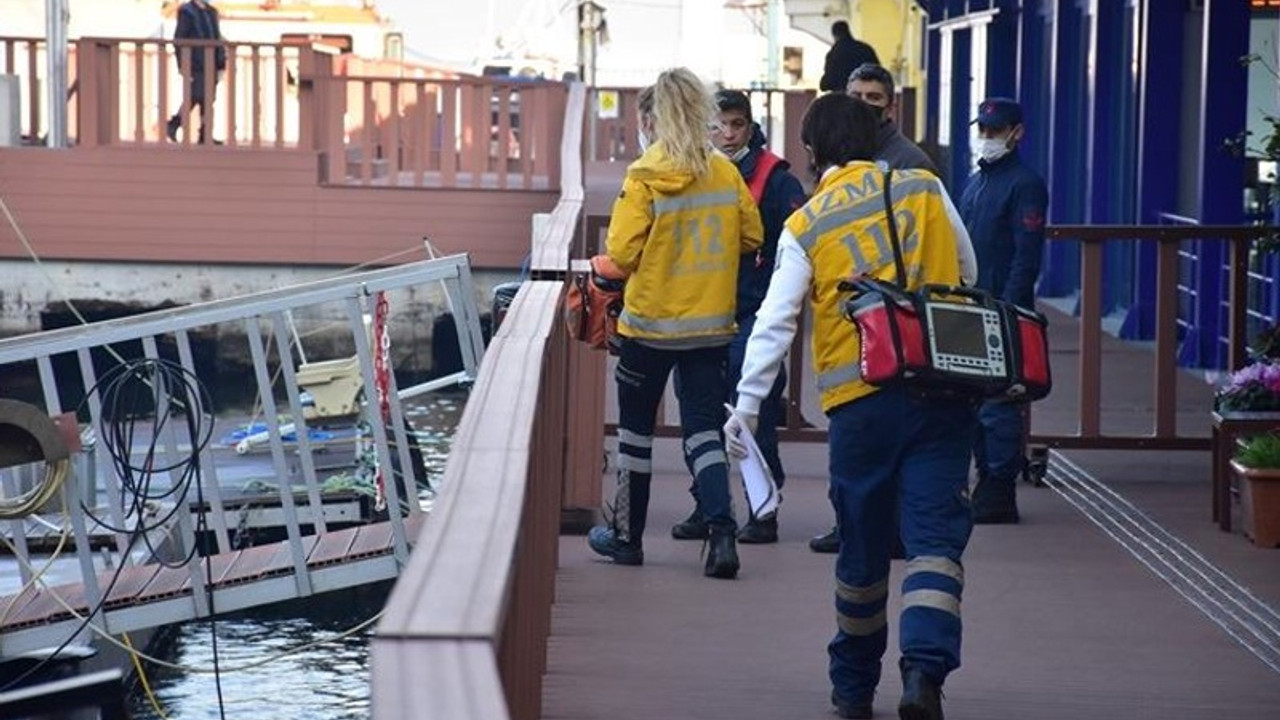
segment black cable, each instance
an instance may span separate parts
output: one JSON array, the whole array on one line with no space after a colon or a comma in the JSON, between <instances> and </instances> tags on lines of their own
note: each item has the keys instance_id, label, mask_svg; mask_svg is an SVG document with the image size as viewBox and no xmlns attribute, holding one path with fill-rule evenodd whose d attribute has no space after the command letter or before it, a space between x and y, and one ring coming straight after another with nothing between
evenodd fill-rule
<instances>
[{"instance_id":1,"label":"black cable","mask_svg":"<svg viewBox=\"0 0 1280 720\"><path fill-rule=\"evenodd\" d=\"M200 470L200 455L212 440L213 422L209 394L200 379L177 363L161 359L135 359L113 367L90 388L77 409L77 415L96 392L101 396L102 441L121 484L122 516L137 518L134 527L118 527L95 514L93 509L81 501L82 510L102 527L128 537L121 560L99 600L74 631L54 651L0 689L3 693L26 680L52 662L92 621L103 608L123 571L126 559L141 539L152 560L168 567L183 567L199 555L199 538L208 532ZM184 512L191 482L195 482L198 507L196 539L186 557L175 563L166 563L151 542L150 533L166 527L178 512ZM182 410L191 450L169 465L155 465L156 448L175 410ZM210 625L213 636L213 660L220 715L226 720L220 679L215 620L213 614L212 563L206 562L206 590L210 611ZM132 449L139 419L149 415L152 420L150 438L141 466L132 462ZM170 509L150 522L145 519L148 504L167 500L173 501ZM168 473L172 481L167 489L152 489L152 477L157 473Z\"/></svg>"}]
</instances>

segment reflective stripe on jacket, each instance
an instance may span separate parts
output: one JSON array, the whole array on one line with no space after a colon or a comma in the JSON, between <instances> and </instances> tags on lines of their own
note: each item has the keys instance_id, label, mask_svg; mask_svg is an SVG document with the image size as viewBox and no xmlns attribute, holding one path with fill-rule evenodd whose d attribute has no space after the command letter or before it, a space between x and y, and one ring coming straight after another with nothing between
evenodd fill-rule
<instances>
[{"instance_id":1,"label":"reflective stripe on jacket","mask_svg":"<svg viewBox=\"0 0 1280 720\"><path fill-rule=\"evenodd\" d=\"M824 411L872 393L876 388L860 380L860 345L855 326L842 316L841 307L849 293L837 290L840 281L862 274L892 281L896 275L884 205L882 171L872 162L855 162L825 175L810 201L788 219L787 227L805 252L813 268L811 299L813 311L812 356ZM908 275L908 289L915 289L925 283L959 284L960 279L955 230L945 211L941 181L926 171L904 170L893 172L891 189L896 225Z\"/></svg>"},{"instance_id":2,"label":"reflective stripe on jacket","mask_svg":"<svg viewBox=\"0 0 1280 720\"><path fill-rule=\"evenodd\" d=\"M642 340L705 340L707 344L727 343L735 333L735 296L740 255L759 248L763 234L759 212L734 163L717 153L710 153L710 171L701 177L675 167L658 141L628 168L622 190L614 203L606 243L608 256L629 275L618 330L621 335Z\"/></svg>"}]
</instances>

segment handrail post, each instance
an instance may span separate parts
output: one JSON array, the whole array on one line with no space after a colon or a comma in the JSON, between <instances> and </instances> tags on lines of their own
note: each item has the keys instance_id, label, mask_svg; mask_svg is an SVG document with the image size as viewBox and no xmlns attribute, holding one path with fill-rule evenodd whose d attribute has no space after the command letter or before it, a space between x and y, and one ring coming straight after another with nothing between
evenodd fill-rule
<instances>
[{"instance_id":1,"label":"handrail post","mask_svg":"<svg viewBox=\"0 0 1280 720\"><path fill-rule=\"evenodd\" d=\"M1231 239L1228 253L1230 310L1228 338L1229 342L1228 355L1228 368L1233 371L1238 370L1243 367L1247 359L1246 346L1247 342L1248 266L1250 239L1237 237Z\"/></svg>"},{"instance_id":2,"label":"handrail post","mask_svg":"<svg viewBox=\"0 0 1280 720\"><path fill-rule=\"evenodd\" d=\"M77 74L80 84L77 107L78 144L84 147L94 147L100 144L100 129L97 121L98 105L98 84L94 66L96 58L97 43L90 39L85 38L78 41L76 54Z\"/></svg>"},{"instance_id":3,"label":"handrail post","mask_svg":"<svg viewBox=\"0 0 1280 720\"><path fill-rule=\"evenodd\" d=\"M1080 379L1079 429L1082 437L1095 438L1101 434L1101 369L1102 339L1101 334L1103 247L1101 242L1084 240L1082 244L1081 278L1080 347L1079 371Z\"/></svg>"}]
</instances>

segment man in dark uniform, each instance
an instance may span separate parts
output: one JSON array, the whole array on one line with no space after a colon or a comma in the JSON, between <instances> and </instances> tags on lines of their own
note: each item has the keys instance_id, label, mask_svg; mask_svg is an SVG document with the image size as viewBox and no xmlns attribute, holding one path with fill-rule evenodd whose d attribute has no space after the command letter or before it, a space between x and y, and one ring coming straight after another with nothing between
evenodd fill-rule
<instances>
[{"instance_id":1,"label":"man in dark uniform","mask_svg":"<svg viewBox=\"0 0 1280 720\"><path fill-rule=\"evenodd\" d=\"M729 348L729 388L735 388L741 373L745 347L755 322L755 317L768 288L775 262L778 239L788 216L804 204L807 199L800 181L790 172L788 162L768 150L766 138L758 123L754 122L749 98L740 90L721 90L715 96L718 109L718 126L711 134L712 143L736 164L760 212L764 229L764 241L759 250L740 259L736 295L736 313L737 333ZM785 483L785 473L779 456L777 426L784 413L782 396L786 383L785 367L779 373L768 395L761 404L759 422L755 435L762 454L778 487ZM738 542L760 544L777 542L777 517L775 513L761 518L752 516L739 533ZM708 524L695 507L690 516L671 528L674 539L702 539L708 536ZM736 403L736 392L732 392L727 402Z\"/></svg>"},{"instance_id":2,"label":"man in dark uniform","mask_svg":"<svg viewBox=\"0 0 1280 720\"><path fill-rule=\"evenodd\" d=\"M191 113L199 107L201 114L200 144L212 140L211 131L213 120L206 98L216 94L216 87L220 74L226 67L226 48L221 44L211 49L206 46L192 46L184 51L181 43L175 43L175 59L178 64L180 73L184 71L182 60L184 54L189 53L189 76L185 77L189 90ZM206 0L192 0L179 7L174 35L175 41L188 40L221 40L218 11ZM167 123L166 134L170 140L177 141L177 134L182 122L182 114L180 109ZM211 54L216 67L212 79L213 87L205 88L206 57Z\"/></svg>"},{"instance_id":3,"label":"man in dark uniform","mask_svg":"<svg viewBox=\"0 0 1280 720\"><path fill-rule=\"evenodd\" d=\"M820 82L820 89L824 91L845 92L847 81L852 71L865 63L879 64L879 59L874 49L868 44L853 38L847 22L842 20L834 23L831 28L834 43L826 55L824 73Z\"/></svg>"},{"instance_id":4,"label":"man in dark uniform","mask_svg":"<svg viewBox=\"0 0 1280 720\"><path fill-rule=\"evenodd\" d=\"M974 245L978 263L978 287L1006 301L1029 308L1034 306L1034 285L1040 273L1048 199L1045 181L1022 161L1016 148L1024 132L1022 110L1016 101L1005 98L992 98L982 101L977 118L978 136L972 148L978 159L978 170L970 179L960 201L960 212ZM1018 523L1015 483L1025 465L1024 405L1016 402L988 401L981 407L979 431L974 450L979 479L971 497L975 523Z\"/></svg>"}]
</instances>

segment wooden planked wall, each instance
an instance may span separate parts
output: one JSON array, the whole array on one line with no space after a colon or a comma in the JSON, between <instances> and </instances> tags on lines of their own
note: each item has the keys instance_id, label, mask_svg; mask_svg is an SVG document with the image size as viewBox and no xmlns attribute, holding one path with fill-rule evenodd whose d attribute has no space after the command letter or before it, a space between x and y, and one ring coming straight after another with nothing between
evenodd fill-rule
<instances>
[{"instance_id":1,"label":"wooden planked wall","mask_svg":"<svg viewBox=\"0 0 1280 720\"><path fill-rule=\"evenodd\" d=\"M284 149L144 147L133 146L53 151L41 148L0 148L0 195L39 256L46 259L274 264L356 265L404 252L390 263L422 258L422 237L427 236L444 253L469 252L475 268L517 268L529 250L532 214L553 209L559 191L509 191L325 186L318 182L321 159L316 152ZM0 216L0 258L29 258L7 220Z\"/></svg>"}]
</instances>

